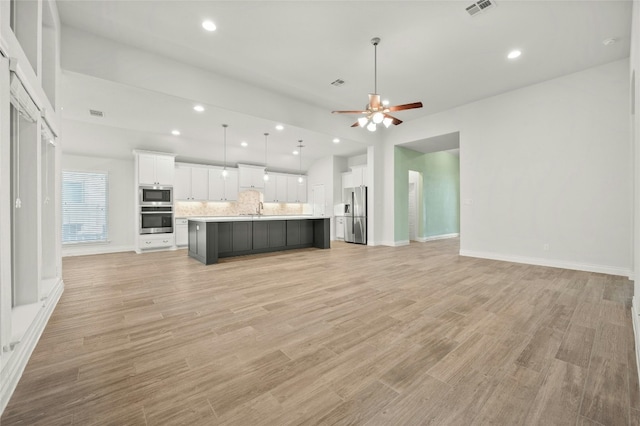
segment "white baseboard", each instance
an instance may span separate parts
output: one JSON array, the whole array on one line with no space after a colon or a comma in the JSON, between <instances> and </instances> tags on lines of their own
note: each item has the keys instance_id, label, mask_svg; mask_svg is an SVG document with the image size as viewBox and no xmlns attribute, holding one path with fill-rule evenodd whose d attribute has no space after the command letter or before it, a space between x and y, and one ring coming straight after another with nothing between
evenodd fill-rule
<instances>
[{"instance_id":1,"label":"white baseboard","mask_svg":"<svg viewBox=\"0 0 640 426\"><path fill-rule=\"evenodd\" d=\"M462 256L504 261L550 267L599 273L626 277L631 275L632 271L628 268L610 267L612 266L590 264L575 262L546 259L512 255L506 255L502 254L461 249L459 253Z\"/></svg>"},{"instance_id":2,"label":"white baseboard","mask_svg":"<svg viewBox=\"0 0 640 426\"><path fill-rule=\"evenodd\" d=\"M632 314L632 321L634 336L636 359L636 369L640 379L640 340L639 336L640 330L640 315L638 311L638 304L639 300L635 295L632 300L632 308L631 306Z\"/></svg>"},{"instance_id":3,"label":"white baseboard","mask_svg":"<svg viewBox=\"0 0 640 426\"><path fill-rule=\"evenodd\" d=\"M63 246L62 251L62 256L65 257L76 256L89 255L102 254L122 252L134 251L136 249L132 246L113 246L106 244L102 244L100 245L83 245Z\"/></svg>"},{"instance_id":4,"label":"white baseboard","mask_svg":"<svg viewBox=\"0 0 640 426\"><path fill-rule=\"evenodd\" d=\"M62 280L59 280L52 290L48 298L42 302L42 307L39 311L21 339L15 346L9 356L5 365L3 365L2 378L4 379L0 383L0 414L3 412L22 375L32 353L48 321L64 290L64 284Z\"/></svg>"},{"instance_id":5,"label":"white baseboard","mask_svg":"<svg viewBox=\"0 0 640 426\"><path fill-rule=\"evenodd\" d=\"M449 234L444 234L435 236L423 237L418 237L414 240L420 242L424 242L438 240L444 239L455 238L459 237L460 233L453 233Z\"/></svg>"},{"instance_id":6,"label":"white baseboard","mask_svg":"<svg viewBox=\"0 0 640 426\"><path fill-rule=\"evenodd\" d=\"M401 240L399 241L386 241L380 242L380 245L382 245L394 247L409 245L411 241L407 240Z\"/></svg>"}]
</instances>

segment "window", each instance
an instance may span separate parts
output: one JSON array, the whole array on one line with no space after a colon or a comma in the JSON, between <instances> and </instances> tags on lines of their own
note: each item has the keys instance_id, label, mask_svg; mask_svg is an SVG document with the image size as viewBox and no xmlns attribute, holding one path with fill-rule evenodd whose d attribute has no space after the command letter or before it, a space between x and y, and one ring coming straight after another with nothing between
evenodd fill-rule
<instances>
[{"instance_id":1,"label":"window","mask_svg":"<svg viewBox=\"0 0 640 426\"><path fill-rule=\"evenodd\" d=\"M106 242L108 235L108 175L105 173L62 171L62 222L62 243L93 242Z\"/></svg>"}]
</instances>

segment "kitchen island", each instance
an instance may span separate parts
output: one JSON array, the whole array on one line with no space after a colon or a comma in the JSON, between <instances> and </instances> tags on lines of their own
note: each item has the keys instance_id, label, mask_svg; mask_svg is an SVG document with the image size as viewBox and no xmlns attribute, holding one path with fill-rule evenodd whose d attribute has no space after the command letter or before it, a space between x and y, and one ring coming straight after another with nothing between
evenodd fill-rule
<instances>
[{"instance_id":1,"label":"kitchen island","mask_svg":"<svg viewBox=\"0 0 640 426\"><path fill-rule=\"evenodd\" d=\"M207 265L217 263L219 258L311 247L326 249L330 248L330 223L328 217L322 217L305 215L295 216L276 216L255 215L251 216L217 217L194 217L188 218L188 255L193 258Z\"/></svg>"}]
</instances>

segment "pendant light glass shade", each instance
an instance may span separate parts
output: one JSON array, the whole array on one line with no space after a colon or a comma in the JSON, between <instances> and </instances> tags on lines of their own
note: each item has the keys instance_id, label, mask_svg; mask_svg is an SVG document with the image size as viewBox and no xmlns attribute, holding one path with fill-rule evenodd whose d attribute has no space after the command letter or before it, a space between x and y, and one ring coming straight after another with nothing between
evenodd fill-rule
<instances>
[{"instance_id":1,"label":"pendant light glass shade","mask_svg":"<svg viewBox=\"0 0 640 426\"><path fill-rule=\"evenodd\" d=\"M368 122L368 118L366 117L361 117L357 120L360 127L364 127L366 126Z\"/></svg>"},{"instance_id":2,"label":"pendant light glass shade","mask_svg":"<svg viewBox=\"0 0 640 426\"><path fill-rule=\"evenodd\" d=\"M222 126L224 130L224 167L222 172L221 173L222 179L226 179L228 175L228 171L226 170L227 162L227 149L226 132L228 125L226 124L222 124Z\"/></svg>"},{"instance_id":3,"label":"pendant light glass shade","mask_svg":"<svg viewBox=\"0 0 640 426\"><path fill-rule=\"evenodd\" d=\"M383 113L381 112L377 112L372 115L372 120L375 124L379 124L382 123L384 118L385 118Z\"/></svg>"},{"instance_id":4,"label":"pendant light glass shade","mask_svg":"<svg viewBox=\"0 0 640 426\"><path fill-rule=\"evenodd\" d=\"M389 128L393 121L391 118L387 117L382 121L382 122L385 127L388 128Z\"/></svg>"},{"instance_id":5,"label":"pendant light glass shade","mask_svg":"<svg viewBox=\"0 0 640 426\"><path fill-rule=\"evenodd\" d=\"M372 132L376 131L376 124L374 122L370 122L367 126L367 130L371 131Z\"/></svg>"}]
</instances>

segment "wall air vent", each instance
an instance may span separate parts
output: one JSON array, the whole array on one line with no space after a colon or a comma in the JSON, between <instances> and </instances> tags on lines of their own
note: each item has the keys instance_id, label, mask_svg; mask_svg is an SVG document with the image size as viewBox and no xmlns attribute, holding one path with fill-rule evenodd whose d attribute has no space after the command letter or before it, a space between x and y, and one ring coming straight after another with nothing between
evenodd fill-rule
<instances>
[{"instance_id":1,"label":"wall air vent","mask_svg":"<svg viewBox=\"0 0 640 426\"><path fill-rule=\"evenodd\" d=\"M104 113L101 111L90 109L89 112L91 116L100 117L104 117Z\"/></svg>"},{"instance_id":2,"label":"wall air vent","mask_svg":"<svg viewBox=\"0 0 640 426\"><path fill-rule=\"evenodd\" d=\"M483 12L496 6L495 1L491 0L480 0L464 8L469 14L471 16L475 16Z\"/></svg>"},{"instance_id":3,"label":"wall air vent","mask_svg":"<svg viewBox=\"0 0 640 426\"><path fill-rule=\"evenodd\" d=\"M341 79L337 79L330 84L338 87L342 86L345 82L345 81Z\"/></svg>"}]
</instances>

